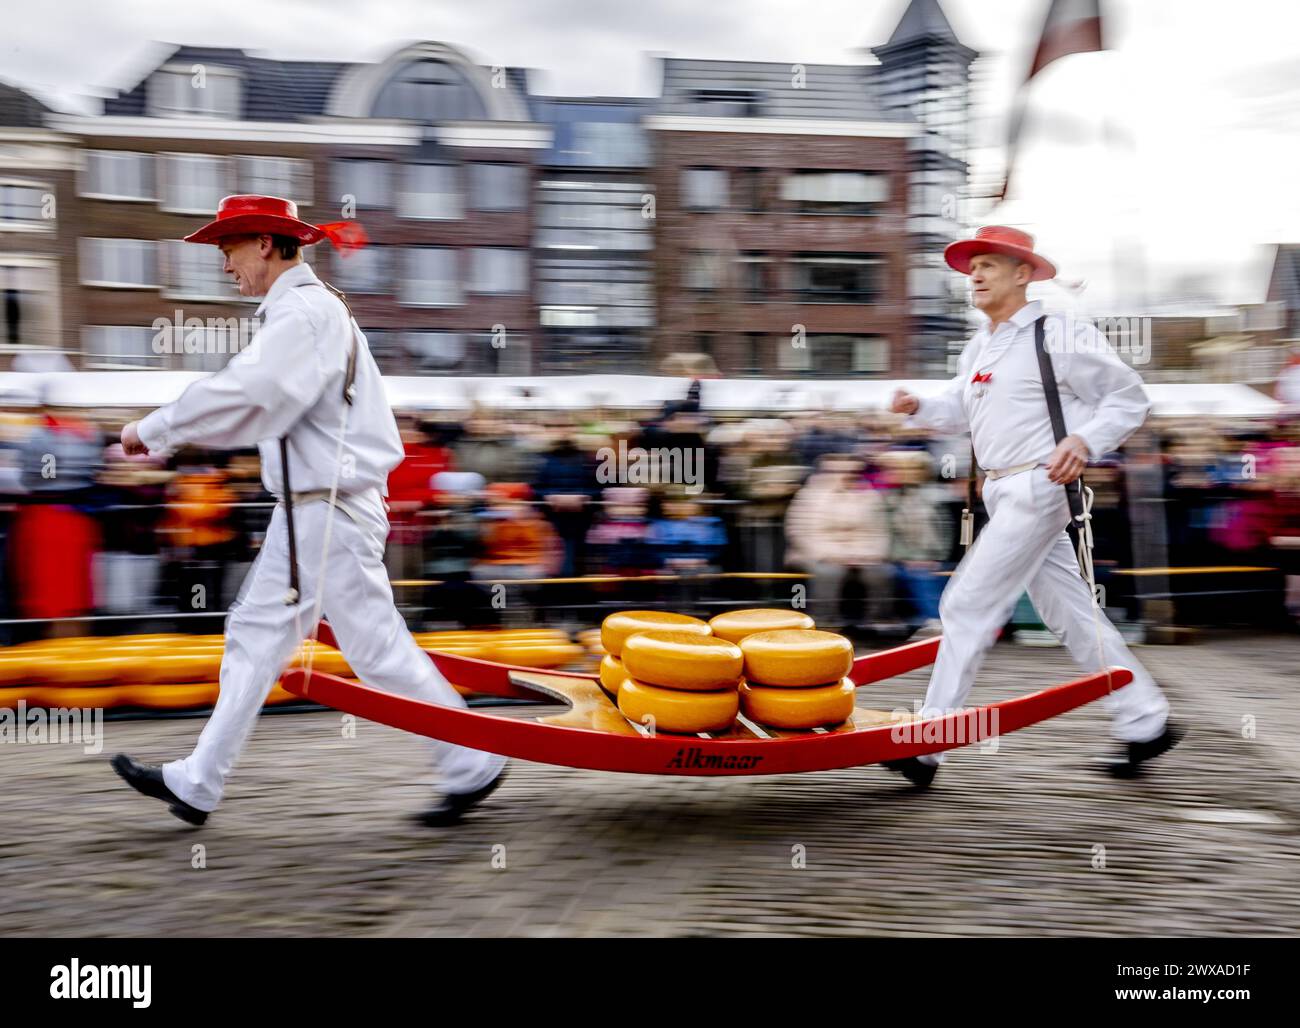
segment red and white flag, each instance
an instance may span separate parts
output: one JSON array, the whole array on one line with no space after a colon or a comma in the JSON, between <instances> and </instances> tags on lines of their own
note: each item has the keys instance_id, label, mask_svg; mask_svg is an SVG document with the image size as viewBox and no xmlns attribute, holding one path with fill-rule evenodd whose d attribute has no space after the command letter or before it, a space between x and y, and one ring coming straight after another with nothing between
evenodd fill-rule
<instances>
[{"instance_id":1,"label":"red and white flag","mask_svg":"<svg viewBox=\"0 0 1300 1028\"><path fill-rule=\"evenodd\" d=\"M1028 72L1018 93L1008 141L1006 170L999 198L1005 200L1009 185L1017 145L1024 121L1027 87L1034 77L1054 60L1073 54L1104 50L1100 0L1051 0L1040 39Z\"/></svg>"}]
</instances>

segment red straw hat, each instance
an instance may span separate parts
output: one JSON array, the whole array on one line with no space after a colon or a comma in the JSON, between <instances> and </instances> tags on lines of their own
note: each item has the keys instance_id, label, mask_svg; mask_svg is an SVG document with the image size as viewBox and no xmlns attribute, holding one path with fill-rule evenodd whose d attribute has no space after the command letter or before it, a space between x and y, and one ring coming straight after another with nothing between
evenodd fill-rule
<instances>
[{"instance_id":1,"label":"red straw hat","mask_svg":"<svg viewBox=\"0 0 1300 1028\"><path fill-rule=\"evenodd\" d=\"M1034 237L1014 228L1003 226L988 226L978 230L974 239L956 241L945 249L944 256L950 267L964 274L970 274L970 261L975 255L993 253L1006 255L1029 262L1035 268L1030 281L1041 281L1053 278L1056 274L1056 268L1051 262L1033 251Z\"/></svg>"},{"instance_id":2,"label":"red straw hat","mask_svg":"<svg viewBox=\"0 0 1300 1028\"><path fill-rule=\"evenodd\" d=\"M276 197L253 195L233 195L223 198L219 203L215 219L183 239L188 243L216 243L231 236L268 234L288 236L307 246L328 238L336 248L344 250L359 249L369 241L359 223L350 221L313 225L298 218L297 206L293 201Z\"/></svg>"}]
</instances>

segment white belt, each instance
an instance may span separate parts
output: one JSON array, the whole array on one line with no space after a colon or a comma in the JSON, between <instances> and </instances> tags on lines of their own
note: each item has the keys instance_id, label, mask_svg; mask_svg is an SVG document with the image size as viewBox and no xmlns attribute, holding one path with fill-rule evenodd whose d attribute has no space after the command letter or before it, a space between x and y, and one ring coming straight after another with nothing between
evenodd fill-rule
<instances>
[{"instance_id":1,"label":"white belt","mask_svg":"<svg viewBox=\"0 0 1300 1028\"><path fill-rule=\"evenodd\" d=\"M325 489L291 493L294 507L300 507L311 502L322 501L328 502L330 498L330 489ZM345 494L339 492L335 497L333 505L353 521L357 522L357 516L349 507L345 501ZM283 506L283 499L279 503Z\"/></svg>"},{"instance_id":2,"label":"white belt","mask_svg":"<svg viewBox=\"0 0 1300 1028\"><path fill-rule=\"evenodd\" d=\"M1043 462L1040 461L1031 461L1004 469L986 469L985 473L988 479L995 480L1014 475L1019 474L1037 467Z\"/></svg>"}]
</instances>

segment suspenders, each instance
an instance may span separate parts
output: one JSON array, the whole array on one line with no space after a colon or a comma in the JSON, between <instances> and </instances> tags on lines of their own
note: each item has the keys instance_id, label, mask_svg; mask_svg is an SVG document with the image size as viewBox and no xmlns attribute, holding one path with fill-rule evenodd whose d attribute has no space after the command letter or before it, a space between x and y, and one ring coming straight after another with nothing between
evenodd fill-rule
<instances>
[{"instance_id":1,"label":"suspenders","mask_svg":"<svg viewBox=\"0 0 1300 1028\"><path fill-rule=\"evenodd\" d=\"M1045 346L1045 315L1036 320L1034 330L1035 345L1040 373L1055 441L1058 445L1067 435L1058 388L1050 355ZM1085 519L1082 476L1064 486L1071 515L1071 528L1081 529Z\"/></svg>"},{"instance_id":2,"label":"suspenders","mask_svg":"<svg viewBox=\"0 0 1300 1028\"><path fill-rule=\"evenodd\" d=\"M289 553L289 589L285 599L286 605L296 605L300 597L296 540L293 517L294 505L290 474L287 440L286 434L279 439L279 449L281 461L283 490ZM354 317L344 294L328 283L320 280L314 282L302 283L298 288L320 284L342 302L348 314L351 333L351 341L344 380L342 398L347 405L352 406L356 391L355 378L358 352L357 333Z\"/></svg>"},{"instance_id":3,"label":"suspenders","mask_svg":"<svg viewBox=\"0 0 1300 1028\"><path fill-rule=\"evenodd\" d=\"M1055 441L1058 445L1067 435L1058 388L1051 359L1045 344L1045 328L1046 314L1036 319L1034 326L1035 346L1041 380ZM967 485L967 503L961 521L961 546L968 547L973 541L977 466L972 443L970 454L970 467ZM1077 539L1077 533L1087 520L1083 495L1082 477L1064 486L1071 515L1071 537Z\"/></svg>"}]
</instances>

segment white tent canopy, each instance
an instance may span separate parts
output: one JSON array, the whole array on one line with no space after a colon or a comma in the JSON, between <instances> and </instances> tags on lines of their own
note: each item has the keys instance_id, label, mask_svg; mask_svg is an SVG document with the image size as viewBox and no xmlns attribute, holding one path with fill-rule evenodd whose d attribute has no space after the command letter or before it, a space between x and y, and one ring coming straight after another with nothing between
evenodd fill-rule
<instances>
[{"instance_id":1,"label":"white tent canopy","mask_svg":"<svg viewBox=\"0 0 1300 1028\"><path fill-rule=\"evenodd\" d=\"M491 410L539 409L593 411L600 408L651 411L685 397L690 380L679 377L620 375L577 375L526 377L385 377L384 382L391 405L398 410L464 412L476 406ZM946 380L709 379L701 382L701 406L715 413L826 411L885 410L895 389L902 388L924 397L944 389ZM108 372L0 373L0 407L31 407L40 396L53 406L84 408L122 407L144 409L172 402L202 372L116 371ZM1248 386L1231 383L1147 384L1156 417L1265 418L1275 416L1282 404Z\"/></svg>"}]
</instances>

